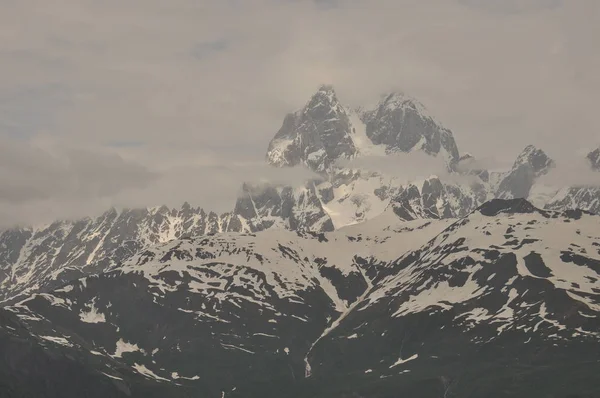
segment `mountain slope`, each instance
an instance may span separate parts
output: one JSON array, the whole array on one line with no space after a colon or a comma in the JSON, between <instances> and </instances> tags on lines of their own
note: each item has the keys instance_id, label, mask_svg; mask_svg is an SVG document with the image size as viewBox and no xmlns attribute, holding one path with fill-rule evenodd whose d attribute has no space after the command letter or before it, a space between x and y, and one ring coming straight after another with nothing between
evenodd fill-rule
<instances>
[{"instance_id":1,"label":"mountain slope","mask_svg":"<svg viewBox=\"0 0 600 398\"><path fill-rule=\"evenodd\" d=\"M494 200L461 220L407 221L392 218L390 211L367 222L324 234L268 230L254 235L233 233L197 238L177 240L143 251L124 264L102 274L75 281L51 293L40 294L8 308L11 324L0 324L0 336L12 335L11 328L23 331L20 338L46 353L56 351L60 357L75 358L93 378L90 384L110 382L134 396L142 396L151 384L169 396L244 397L348 397L389 398L401 395L420 397L459 396L507 397L512 396L592 396L600 392L595 376L600 368L594 350L599 340L600 294L596 285L600 276L600 238L597 227L599 218L581 211L551 212L537 209L524 200ZM20 367L34 366L26 360ZM11 379L13 369L3 376Z\"/></svg>"},{"instance_id":2,"label":"mountain slope","mask_svg":"<svg viewBox=\"0 0 600 398\"><path fill-rule=\"evenodd\" d=\"M600 186L586 185L587 186L578 186L564 187L557 192L548 202L545 207L551 209L580 208L600 215ZM597 179L600 185L600 148L590 152L586 157L592 170L597 173Z\"/></svg>"},{"instance_id":3,"label":"mountain slope","mask_svg":"<svg viewBox=\"0 0 600 398\"><path fill-rule=\"evenodd\" d=\"M589 352L599 341L600 291L597 286L600 275L600 239L597 228L599 218L577 211L562 213L540 211L524 200L503 201L498 200L487 203L470 216L455 223L423 247L387 264L373 282L374 286L361 304L331 333L312 350L311 363L319 385L337 378L356 387L350 390L367 397L392 397L394 392L418 397L463 396L505 397L514 396L598 396L600 387L595 377L599 364L594 353Z\"/></svg>"},{"instance_id":4,"label":"mountain slope","mask_svg":"<svg viewBox=\"0 0 600 398\"><path fill-rule=\"evenodd\" d=\"M145 247L188 236L199 236L224 232L257 232L271 227L294 230L331 231L334 227L319 198L326 193L318 192L314 183L307 183L304 187L294 188L287 186L244 186L233 211L221 215L185 204L179 209L170 209L165 206L145 209L110 210L97 218L89 218L73 221L61 221L35 228L15 228L0 232L0 304L14 301L29 294L51 290L69 281L92 274L102 272L134 255Z\"/></svg>"},{"instance_id":5,"label":"mountain slope","mask_svg":"<svg viewBox=\"0 0 600 398\"><path fill-rule=\"evenodd\" d=\"M524 198L528 198L532 187L536 179L546 174L555 166L555 162L551 159L541 150L531 145L529 145L521 152L514 163L512 168L500 182L495 196L503 199Z\"/></svg>"}]
</instances>

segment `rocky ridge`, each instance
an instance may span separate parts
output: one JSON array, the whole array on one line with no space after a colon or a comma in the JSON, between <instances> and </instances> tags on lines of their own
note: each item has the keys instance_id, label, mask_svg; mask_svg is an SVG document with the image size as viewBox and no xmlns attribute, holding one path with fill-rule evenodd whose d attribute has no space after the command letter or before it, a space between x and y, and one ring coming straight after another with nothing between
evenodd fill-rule
<instances>
[{"instance_id":1,"label":"rocky ridge","mask_svg":"<svg viewBox=\"0 0 600 398\"><path fill-rule=\"evenodd\" d=\"M460 220L401 220L389 212L366 222L326 233L268 230L252 234L228 233L176 240L147 249L100 274L72 281L49 293L40 293L0 311L0 345L5 353L0 362L0 391L42 397L106 396L123 397L294 397L341 398L345 397L388 398L399 394L416 397L463 396L509 397L526 396L584 397L598 395L596 350L600 316L598 216L581 211L557 212L539 209L523 199L489 201Z\"/></svg>"},{"instance_id":2,"label":"rocky ridge","mask_svg":"<svg viewBox=\"0 0 600 398\"><path fill-rule=\"evenodd\" d=\"M493 172L477 167L476 157L469 154L460 155L452 133L428 114L424 106L414 99L400 93L385 94L373 109L353 110L341 104L332 86L321 86L301 110L287 116L281 128L270 144L265 158L275 167L306 166L322 176L295 187L282 185L244 184L232 212L218 214L185 204L179 209L160 207L144 209L111 210L98 217L72 221L59 221L46 226L9 229L0 233L0 306L32 293L48 291L72 279L99 272L123 261L146 247L180 238L227 232L255 233L269 228L320 233L367 221L389 210L405 220L455 218L464 216L492 198L530 198L539 178L553 171L556 163L540 149L528 145L519 156L511 169L505 172ZM376 171L344 165L347 161L367 156L397 156L416 152L442 159L447 168L436 175L408 181ZM535 204L555 211L578 208L598 213L600 209L600 188L592 186L559 188ZM591 167L597 170L600 148L586 155Z\"/></svg>"}]
</instances>

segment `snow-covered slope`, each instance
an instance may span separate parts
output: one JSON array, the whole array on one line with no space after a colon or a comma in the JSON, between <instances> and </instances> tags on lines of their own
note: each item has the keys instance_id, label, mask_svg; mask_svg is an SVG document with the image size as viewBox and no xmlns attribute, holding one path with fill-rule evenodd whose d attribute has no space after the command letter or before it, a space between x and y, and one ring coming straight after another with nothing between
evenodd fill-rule
<instances>
[{"instance_id":1,"label":"snow-covered slope","mask_svg":"<svg viewBox=\"0 0 600 398\"><path fill-rule=\"evenodd\" d=\"M15 228L0 232L0 305L28 294L49 290L71 280L102 271L129 258L145 247L188 236L199 236L224 232L254 232L269 228L296 230L331 231L334 227L319 198L327 193L318 191L313 182L301 187L294 188L287 186L252 186L245 185L233 211L221 215L185 204L179 209L170 209L165 206L154 208L125 210L119 211L112 209L98 217L72 221L58 221L49 225L31 228Z\"/></svg>"},{"instance_id":2,"label":"snow-covered slope","mask_svg":"<svg viewBox=\"0 0 600 398\"><path fill-rule=\"evenodd\" d=\"M600 148L590 152L586 157L592 170L597 176L598 185L592 185L561 187L555 188L545 205L546 208L551 209L580 208L600 215Z\"/></svg>"},{"instance_id":3,"label":"snow-covered slope","mask_svg":"<svg viewBox=\"0 0 600 398\"><path fill-rule=\"evenodd\" d=\"M138 377L168 385L175 389L182 385L214 391L216 396L247 384L247 380L289 380L303 377L306 353L326 328L348 310L367 290L371 281L366 275L370 259L375 255L391 260L413 249L442 230L449 222L434 224L422 220L406 223L391 214L385 214L367 223L329 233L281 231L272 229L254 234L226 233L196 238L179 239L144 250L125 263L99 275L73 281L52 292L35 295L7 309L28 325L33 341L43 349L65 349L94 364L100 378L109 383L125 379L130 383Z\"/></svg>"},{"instance_id":4,"label":"snow-covered slope","mask_svg":"<svg viewBox=\"0 0 600 398\"><path fill-rule=\"evenodd\" d=\"M598 363L594 353L586 351L598 345L600 338L600 250L599 217L581 211L551 212L537 209L524 200L495 200L485 204L472 214L454 223L425 245L386 265L379 264L378 276L371 281L373 288L343 321L310 351L311 372L334 378L344 374L361 375L364 383L370 386L360 390L368 396L374 385L386 384L390 390L410 396L436 397L451 393L455 396L565 396L581 394L595 397L599 388L594 373ZM581 383L576 387L569 382Z\"/></svg>"},{"instance_id":5,"label":"snow-covered slope","mask_svg":"<svg viewBox=\"0 0 600 398\"><path fill-rule=\"evenodd\" d=\"M542 392L556 394L599 392L589 376L599 371L594 349L600 338L600 250L599 217L581 211L555 212L540 210L523 200L493 200L461 220L400 220L391 208L371 220L327 233L268 230L252 234L230 233L171 241L145 250L107 272L68 283L53 292L38 294L0 312L0 341L27 342L40 355L78 362L92 379L78 391L112 385L118 392L114 396L161 396L147 393L149 385L165 396L248 397L388 397L397 395L439 397L439 388L454 389L456 396L530 396L539 379L545 380ZM5 374L14 384L22 380L12 369ZM68 383L68 377L54 376L53 383ZM33 366L28 359L21 359L20 370ZM2 362L18 360L13 353Z\"/></svg>"}]
</instances>

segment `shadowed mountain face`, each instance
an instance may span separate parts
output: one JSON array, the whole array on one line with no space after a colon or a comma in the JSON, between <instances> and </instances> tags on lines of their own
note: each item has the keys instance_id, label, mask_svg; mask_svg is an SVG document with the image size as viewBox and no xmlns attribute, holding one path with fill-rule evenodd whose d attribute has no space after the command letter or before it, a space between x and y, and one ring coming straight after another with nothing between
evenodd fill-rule
<instances>
[{"instance_id":1,"label":"shadowed mountain face","mask_svg":"<svg viewBox=\"0 0 600 398\"><path fill-rule=\"evenodd\" d=\"M399 93L385 95L374 110L353 111L340 103L332 86L322 86L302 109L286 116L282 126L268 146L266 158L268 163L278 167L304 165L319 173L330 173L337 161L375 153L381 154L402 153L421 151L433 156L442 155L451 168L458 162L459 154L452 132L444 128L428 115L423 105L414 99Z\"/></svg>"},{"instance_id":2,"label":"shadowed mountain face","mask_svg":"<svg viewBox=\"0 0 600 398\"><path fill-rule=\"evenodd\" d=\"M515 198L527 198L534 183L537 178L548 173L555 165L555 162L546 155L543 151L532 146L528 146L524 150L518 157L511 170L500 183L496 195L497 197L506 199Z\"/></svg>"},{"instance_id":3,"label":"shadowed mountain face","mask_svg":"<svg viewBox=\"0 0 600 398\"><path fill-rule=\"evenodd\" d=\"M597 171L600 171L600 148L598 148L588 154L587 158L590 162L593 169Z\"/></svg>"},{"instance_id":4,"label":"shadowed mountain face","mask_svg":"<svg viewBox=\"0 0 600 398\"><path fill-rule=\"evenodd\" d=\"M523 396L583 397L599 395L597 349L600 332L600 239L597 216L581 211L556 212L538 209L525 200L493 200L459 220L400 220L392 210L367 222L325 233L268 230L254 234L229 233L204 237L179 239L141 251L123 264L113 266L101 274L73 281L52 292L37 295L0 311L0 345L7 349L0 362L0 387L16 396L57 397L83 396L256 397L366 397L370 398L464 396L506 397ZM29 375L39 375L40 384L28 382Z\"/></svg>"},{"instance_id":5,"label":"shadowed mountain face","mask_svg":"<svg viewBox=\"0 0 600 398\"><path fill-rule=\"evenodd\" d=\"M384 145L387 153L400 152L409 152L415 150L420 150L434 156L441 154L448 161L449 165L454 165L459 159L459 152L451 132L444 128L428 115L423 105L416 100L399 93L393 93L384 97L375 110L370 112L366 125L366 134L375 145Z\"/></svg>"},{"instance_id":6,"label":"shadowed mountain face","mask_svg":"<svg viewBox=\"0 0 600 398\"><path fill-rule=\"evenodd\" d=\"M317 172L324 172L329 170L335 161L355 156L358 150L352 138L353 128L348 111L340 104L334 91L331 86L322 86L301 111L287 115L282 126L269 145L267 153L267 161L276 166L295 166L303 164Z\"/></svg>"}]
</instances>

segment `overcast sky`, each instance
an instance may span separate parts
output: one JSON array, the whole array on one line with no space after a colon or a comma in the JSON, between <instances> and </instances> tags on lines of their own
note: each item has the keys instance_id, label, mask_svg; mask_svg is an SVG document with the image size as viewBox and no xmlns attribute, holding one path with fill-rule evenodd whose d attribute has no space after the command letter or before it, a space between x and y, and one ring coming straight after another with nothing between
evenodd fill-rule
<instances>
[{"instance_id":1,"label":"overcast sky","mask_svg":"<svg viewBox=\"0 0 600 398\"><path fill-rule=\"evenodd\" d=\"M303 178L302 171L289 176L267 169L262 163L268 142L279 128L286 112L302 107L320 83L334 84L340 100L352 106L372 104L382 92L398 88L419 99L455 135L460 151L509 163L527 143L537 144L558 160L600 144L598 97L600 93L600 0L101 0L0 0L0 225L98 212L108 206L169 204L184 201L221 211L230 207L242 179Z\"/></svg>"}]
</instances>

